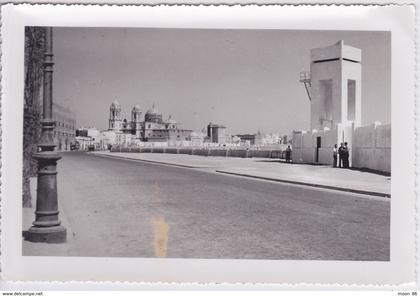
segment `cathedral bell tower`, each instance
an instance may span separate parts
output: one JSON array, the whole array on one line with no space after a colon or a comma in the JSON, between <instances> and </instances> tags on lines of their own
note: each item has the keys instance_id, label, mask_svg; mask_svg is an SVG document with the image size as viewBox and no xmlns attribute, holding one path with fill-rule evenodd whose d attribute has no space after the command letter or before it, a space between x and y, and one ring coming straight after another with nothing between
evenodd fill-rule
<instances>
[{"instance_id":1,"label":"cathedral bell tower","mask_svg":"<svg viewBox=\"0 0 420 296\"><path fill-rule=\"evenodd\" d=\"M141 138L142 123L141 116L142 113L140 107L137 105L135 105L132 110L131 113L131 124L133 131L135 134L137 138Z\"/></svg>"},{"instance_id":2,"label":"cathedral bell tower","mask_svg":"<svg viewBox=\"0 0 420 296\"><path fill-rule=\"evenodd\" d=\"M109 126L109 130L116 131L120 131L122 127L121 107L121 106L118 101L114 101L111 105L110 107Z\"/></svg>"}]
</instances>

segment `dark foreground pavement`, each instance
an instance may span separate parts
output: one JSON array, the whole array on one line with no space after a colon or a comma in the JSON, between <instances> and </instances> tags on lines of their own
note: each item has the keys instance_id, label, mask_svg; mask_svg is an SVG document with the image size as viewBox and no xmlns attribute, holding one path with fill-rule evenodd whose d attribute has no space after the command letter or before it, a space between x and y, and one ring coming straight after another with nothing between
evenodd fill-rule
<instances>
[{"instance_id":1,"label":"dark foreground pavement","mask_svg":"<svg viewBox=\"0 0 420 296\"><path fill-rule=\"evenodd\" d=\"M108 158L82 153L63 153L60 161L58 178L59 200L68 231L69 241L65 249L61 247L43 255L153 257L192 258L340 260L371 260L380 261L389 260L390 199L334 191L310 188L212 173L200 170ZM38 255L37 244L24 242L24 255Z\"/></svg>"}]
</instances>

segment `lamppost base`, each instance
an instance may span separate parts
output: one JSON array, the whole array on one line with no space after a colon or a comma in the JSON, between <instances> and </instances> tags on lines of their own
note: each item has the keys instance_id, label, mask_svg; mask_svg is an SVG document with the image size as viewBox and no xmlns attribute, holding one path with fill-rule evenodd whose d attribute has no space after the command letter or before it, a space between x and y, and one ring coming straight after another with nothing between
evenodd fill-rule
<instances>
[{"instance_id":1,"label":"lamppost base","mask_svg":"<svg viewBox=\"0 0 420 296\"><path fill-rule=\"evenodd\" d=\"M66 236L67 232L65 227L61 225L57 225L59 226L47 227L41 227L33 226L29 228L25 235L25 240L32 242L55 243L62 243L66 242Z\"/></svg>"}]
</instances>

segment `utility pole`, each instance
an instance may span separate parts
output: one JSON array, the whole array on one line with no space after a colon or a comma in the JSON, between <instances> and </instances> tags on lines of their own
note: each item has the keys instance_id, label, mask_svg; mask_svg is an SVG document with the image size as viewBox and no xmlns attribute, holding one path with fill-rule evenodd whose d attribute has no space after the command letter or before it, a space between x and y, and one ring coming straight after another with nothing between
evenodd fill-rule
<instances>
[{"instance_id":1,"label":"utility pole","mask_svg":"<svg viewBox=\"0 0 420 296\"><path fill-rule=\"evenodd\" d=\"M55 146L53 136L55 124L52 113L53 97L53 31L52 27L46 27L45 50L43 66L43 114L41 122L42 127L41 136L38 145L40 151L33 156L38 162L37 185L37 196L36 203L35 220L32 227L28 230L26 239L32 242L61 243L66 242L66 229L61 224L59 217L57 193L57 162L61 157L54 150Z\"/></svg>"}]
</instances>

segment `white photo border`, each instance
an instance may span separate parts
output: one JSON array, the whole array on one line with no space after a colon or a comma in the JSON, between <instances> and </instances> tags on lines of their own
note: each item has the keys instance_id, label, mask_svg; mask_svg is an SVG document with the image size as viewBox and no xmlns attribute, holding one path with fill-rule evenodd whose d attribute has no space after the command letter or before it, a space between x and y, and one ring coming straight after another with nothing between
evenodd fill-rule
<instances>
[{"instance_id":1,"label":"white photo border","mask_svg":"<svg viewBox=\"0 0 420 296\"><path fill-rule=\"evenodd\" d=\"M1 105L2 146L1 189L1 263L3 279L15 281L83 281L223 283L251 283L397 285L411 283L415 280L415 80L415 21L413 5L289 5L204 6L172 5L143 6L87 5L58 5L6 4L1 7L2 98ZM392 117L391 249L390 262L328 261L183 259L55 257L22 256L22 239L21 235L22 217L22 143L24 30L24 26L125 27L198 28L349 30L391 31L391 107Z\"/></svg>"}]
</instances>

